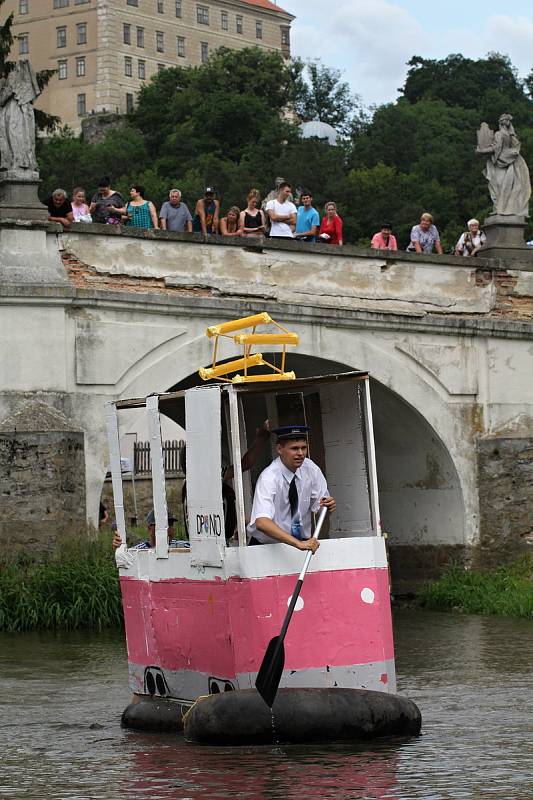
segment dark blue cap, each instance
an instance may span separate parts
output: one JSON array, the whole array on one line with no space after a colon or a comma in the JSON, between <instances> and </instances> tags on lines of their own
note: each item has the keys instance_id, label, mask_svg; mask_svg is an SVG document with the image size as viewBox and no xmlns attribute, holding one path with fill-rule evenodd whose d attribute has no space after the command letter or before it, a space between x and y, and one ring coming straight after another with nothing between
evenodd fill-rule
<instances>
[{"instance_id":1,"label":"dark blue cap","mask_svg":"<svg viewBox=\"0 0 533 800\"><path fill-rule=\"evenodd\" d=\"M272 429L272 432L277 436L278 440L286 440L306 438L307 432L309 431L309 427L304 425L290 425Z\"/></svg>"}]
</instances>

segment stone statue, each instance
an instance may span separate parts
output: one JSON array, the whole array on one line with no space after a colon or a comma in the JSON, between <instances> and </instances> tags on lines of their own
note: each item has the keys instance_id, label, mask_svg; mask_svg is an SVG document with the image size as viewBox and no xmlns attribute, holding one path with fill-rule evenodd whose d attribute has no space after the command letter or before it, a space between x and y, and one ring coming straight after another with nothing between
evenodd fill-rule
<instances>
[{"instance_id":1,"label":"stone statue","mask_svg":"<svg viewBox=\"0 0 533 800\"><path fill-rule=\"evenodd\" d=\"M477 143L476 154L488 156L484 176L488 179L489 190L493 204L493 213L497 215L514 216L525 218L529 215L529 200L531 193L531 188L529 172L526 162L520 154L520 142L515 133L512 123L512 116L508 114L502 114L499 119L499 129L494 133L486 123L482 123L477 134Z\"/></svg>"},{"instance_id":2,"label":"stone statue","mask_svg":"<svg viewBox=\"0 0 533 800\"><path fill-rule=\"evenodd\" d=\"M28 60L18 61L7 77L0 79L0 178L8 172L11 177L26 176L30 173L37 173L38 168L35 153L35 123L32 102L40 93L35 73Z\"/></svg>"}]
</instances>

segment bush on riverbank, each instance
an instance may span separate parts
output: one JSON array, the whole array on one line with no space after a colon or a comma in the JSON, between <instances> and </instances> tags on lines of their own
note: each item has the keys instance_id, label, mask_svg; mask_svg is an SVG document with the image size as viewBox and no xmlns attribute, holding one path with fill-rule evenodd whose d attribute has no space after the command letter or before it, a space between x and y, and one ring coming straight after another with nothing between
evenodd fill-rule
<instances>
[{"instance_id":1,"label":"bush on riverbank","mask_svg":"<svg viewBox=\"0 0 533 800\"><path fill-rule=\"evenodd\" d=\"M28 553L6 556L0 564L0 631L13 632L41 629L67 629L116 627L122 624L122 606L117 571L109 534L103 533L94 542L83 538L64 541L54 552L43 557L39 554L40 561Z\"/></svg>"},{"instance_id":2,"label":"bush on riverbank","mask_svg":"<svg viewBox=\"0 0 533 800\"><path fill-rule=\"evenodd\" d=\"M424 607L434 610L453 610L461 613L480 614L494 614L504 616L524 617L533 619L533 555L527 555L515 562L492 571L466 571L462 567L453 566L438 580L424 587L420 596L420 602Z\"/></svg>"}]
</instances>

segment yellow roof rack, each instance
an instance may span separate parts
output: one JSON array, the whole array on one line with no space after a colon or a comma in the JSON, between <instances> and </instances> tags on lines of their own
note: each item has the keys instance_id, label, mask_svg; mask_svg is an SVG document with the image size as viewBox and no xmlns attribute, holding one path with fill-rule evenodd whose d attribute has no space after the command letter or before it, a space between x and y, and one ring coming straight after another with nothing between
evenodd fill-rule
<instances>
[{"instance_id":1,"label":"yellow roof rack","mask_svg":"<svg viewBox=\"0 0 533 800\"><path fill-rule=\"evenodd\" d=\"M284 380L294 380L296 376L293 371L285 372L286 346L295 346L299 344L299 335L289 331L270 317L269 313L263 312L258 314L208 327L206 331L207 336L214 339L212 366L208 368L200 368L199 375L204 380L216 379L232 383L265 382ZM243 357L238 359L217 364L218 341L221 336L227 338L231 338L235 344L243 347ZM279 368L264 359L262 353L252 353L251 349L254 344L282 345L281 358L281 367ZM274 325L279 331L274 333L256 333L257 325ZM273 372L257 374L248 374L249 368L258 366L268 366ZM242 369L244 373L235 375L230 379L225 376ZM241 332L251 327L251 332Z\"/></svg>"}]
</instances>

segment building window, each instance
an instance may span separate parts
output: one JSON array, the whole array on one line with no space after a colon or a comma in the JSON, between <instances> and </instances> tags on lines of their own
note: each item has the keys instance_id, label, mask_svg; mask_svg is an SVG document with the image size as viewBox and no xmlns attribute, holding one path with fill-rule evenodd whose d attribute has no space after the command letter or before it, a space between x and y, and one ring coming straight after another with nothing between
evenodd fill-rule
<instances>
[{"instance_id":1,"label":"building window","mask_svg":"<svg viewBox=\"0 0 533 800\"><path fill-rule=\"evenodd\" d=\"M208 43L204 42L201 42L201 59L202 63L204 63L208 60L209 54L209 52Z\"/></svg>"},{"instance_id":2,"label":"building window","mask_svg":"<svg viewBox=\"0 0 533 800\"><path fill-rule=\"evenodd\" d=\"M128 113L132 113L134 109L134 101L133 94L129 93L126 93L126 112Z\"/></svg>"},{"instance_id":3,"label":"building window","mask_svg":"<svg viewBox=\"0 0 533 800\"><path fill-rule=\"evenodd\" d=\"M138 0L127 0L127 5L132 6L138 7Z\"/></svg>"},{"instance_id":4,"label":"building window","mask_svg":"<svg viewBox=\"0 0 533 800\"><path fill-rule=\"evenodd\" d=\"M185 57L186 54L185 49L185 37L181 36L177 36L177 55L180 57Z\"/></svg>"},{"instance_id":5,"label":"building window","mask_svg":"<svg viewBox=\"0 0 533 800\"><path fill-rule=\"evenodd\" d=\"M22 15L27 15L28 13L28 0L19 0L19 14Z\"/></svg>"},{"instance_id":6,"label":"building window","mask_svg":"<svg viewBox=\"0 0 533 800\"><path fill-rule=\"evenodd\" d=\"M262 39L263 37L262 21L256 21L256 38L258 39Z\"/></svg>"},{"instance_id":7,"label":"building window","mask_svg":"<svg viewBox=\"0 0 533 800\"><path fill-rule=\"evenodd\" d=\"M157 0L157 12L161 14L164 14L164 0Z\"/></svg>"},{"instance_id":8,"label":"building window","mask_svg":"<svg viewBox=\"0 0 533 800\"><path fill-rule=\"evenodd\" d=\"M125 76L130 77L132 77L132 58L128 56L127 55L124 59L124 72Z\"/></svg>"},{"instance_id":9,"label":"building window","mask_svg":"<svg viewBox=\"0 0 533 800\"><path fill-rule=\"evenodd\" d=\"M209 9L207 6L203 6L197 5L197 23L202 24L209 25Z\"/></svg>"},{"instance_id":10,"label":"building window","mask_svg":"<svg viewBox=\"0 0 533 800\"><path fill-rule=\"evenodd\" d=\"M67 41L67 31L66 26L56 28L57 44L57 48L61 48L66 47Z\"/></svg>"},{"instance_id":11,"label":"building window","mask_svg":"<svg viewBox=\"0 0 533 800\"><path fill-rule=\"evenodd\" d=\"M77 112L78 116L82 116L86 114L86 93L81 93L77 95Z\"/></svg>"},{"instance_id":12,"label":"building window","mask_svg":"<svg viewBox=\"0 0 533 800\"><path fill-rule=\"evenodd\" d=\"M177 18L181 18L182 16L182 0L175 0L175 14Z\"/></svg>"},{"instance_id":13,"label":"building window","mask_svg":"<svg viewBox=\"0 0 533 800\"><path fill-rule=\"evenodd\" d=\"M166 69L166 65L158 62L157 67L158 72L160 72Z\"/></svg>"},{"instance_id":14,"label":"building window","mask_svg":"<svg viewBox=\"0 0 533 800\"><path fill-rule=\"evenodd\" d=\"M236 18L236 31L239 35L243 33L243 19L242 15L237 15Z\"/></svg>"},{"instance_id":15,"label":"building window","mask_svg":"<svg viewBox=\"0 0 533 800\"><path fill-rule=\"evenodd\" d=\"M76 36L78 45L87 44L87 23L78 23L76 26Z\"/></svg>"},{"instance_id":16,"label":"building window","mask_svg":"<svg viewBox=\"0 0 533 800\"><path fill-rule=\"evenodd\" d=\"M221 14L221 29L227 31L228 29L228 14L226 11L222 11Z\"/></svg>"},{"instance_id":17,"label":"building window","mask_svg":"<svg viewBox=\"0 0 533 800\"><path fill-rule=\"evenodd\" d=\"M282 27L281 30L281 44L285 46L289 46L290 44L290 29L287 27Z\"/></svg>"},{"instance_id":18,"label":"building window","mask_svg":"<svg viewBox=\"0 0 533 800\"><path fill-rule=\"evenodd\" d=\"M145 61L143 60L139 60L138 63L138 78L142 80L144 80L146 76L146 70Z\"/></svg>"},{"instance_id":19,"label":"building window","mask_svg":"<svg viewBox=\"0 0 533 800\"><path fill-rule=\"evenodd\" d=\"M164 52L164 33L160 31L156 31L156 48L157 52Z\"/></svg>"},{"instance_id":20,"label":"building window","mask_svg":"<svg viewBox=\"0 0 533 800\"><path fill-rule=\"evenodd\" d=\"M88 3L92 0L74 0L74 5L79 5Z\"/></svg>"},{"instance_id":21,"label":"building window","mask_svg":"<svg viewBox=\"0 0 533 800\"><path fill-rule=\"evenodd\" d=\"M142 27L137 27L136 32L137 47L144 48L144 28Z\"/></svg>"},{"instance_id":22,"label":"building window","mask_svg":"<svg viewBox=\"0 0 533 800\"><path fill-rule=\"evenodd\" d=\"M69 3L69 0L53 0L53 7L54 9L68 7Z\"/></svg>"},{"instance_id":23,"label":"building window","mask_svg":"<svg viewBox=\"0 0 533 800\"><path fill-rule=\"evenodd\" d=\"M28 54L29 50L29 37L28 33L22 33L17 36L19 43L19 55L23 55Z\"/></svg>"},{"instance_id":24,"label":"building window","mask_svg":"<svg viewBox=\"0 0 533 800\"><path fill-rule=\"evenodd\" d=\"M126 44L131 44L131 25L124 22L123 27L123 43Z\"/></svg>"},{"instance_id":25,"label":"building window","mask_svg":"<svg viewBox=\"0 0 533 800\"><path fill-rule=\"evenodd\" d=\"M76 77L84 77L86 73L86 62L85 57L76 57Z\"/></svg>"},{"instance_id":26,"label":"building window","mask_svg":"<svg viewBox=\"0 0 533 800\"><path fill-rule=\"evenodd\" d=\"M58 79L61 80L67 79L68 74L67 65L67 60L59 60L58 63Z\"/></svg>"}]
</instances>

